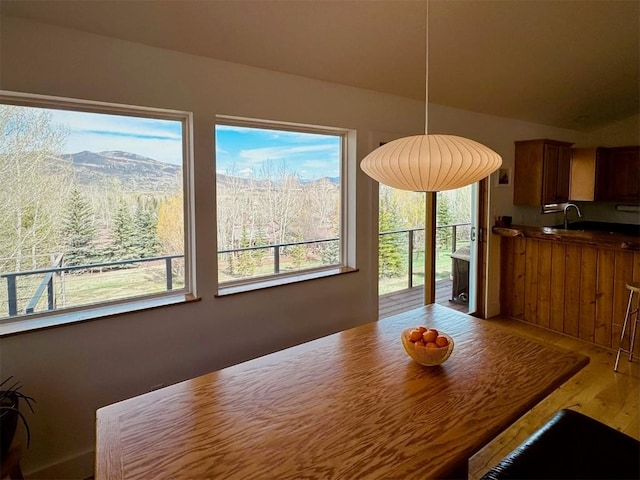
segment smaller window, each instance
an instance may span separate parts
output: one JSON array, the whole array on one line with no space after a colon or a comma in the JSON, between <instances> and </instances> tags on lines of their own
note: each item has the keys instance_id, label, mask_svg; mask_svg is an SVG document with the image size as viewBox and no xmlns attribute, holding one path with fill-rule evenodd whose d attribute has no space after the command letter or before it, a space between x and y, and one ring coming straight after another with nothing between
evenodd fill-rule
<instances>
[{"instance_id":1,"label":"smaller window","mask_svg":"<svg viewBox=\"0 0 640 480\"><path fill-rule=\"evenodd\" d=\"M215 129L216 163L218 264L218 279L221 286L250 283L306 272L327 270L345 265L345 157L347 134L346 130L223 119L219 119Z\"/></svg>"}]
</instances>

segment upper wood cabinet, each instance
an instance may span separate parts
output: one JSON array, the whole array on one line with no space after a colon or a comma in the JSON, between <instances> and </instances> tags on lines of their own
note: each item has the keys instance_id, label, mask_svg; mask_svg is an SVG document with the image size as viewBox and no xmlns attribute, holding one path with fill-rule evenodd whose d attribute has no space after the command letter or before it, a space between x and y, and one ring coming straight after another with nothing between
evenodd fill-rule
<instances>
[{"instance_id":1,"label":"upper wood cabinet","mask_svg":"<svg viewBox=\"0 0 640 480\"><path fill-rule=\"evenodd\" d=\"M514 178L514 204L538 206L546 204L567 202L569 197L571 150L572 143L558 141L546 139L515 141Z\"/></svg>"},{"instance_id":2,"label":"upper wood cabinet","mask_svg":"<svg viewBox=\"0 0 640 480\"><path fill-rule=\"evenodd\" d=\"M580 148L572 149L570 193L570 200L585 201L603 201L636 204L640 203L640 146L631 146L629 147L604 147Z\"/></svg>"},{"instance_id":3,"label":"upper wood cabinet","mask_svg":"<svg viewBox=\"0 0 640 480\"><path fill-rule=\"evenodd\" d=\"M594 200L599 201L604 201L634 203L640 203L640 146L630 146L626 147L598 148L596 158L595 185Z\"/></svg>"},{"instance_id":4,"label":"upper wood cabinet","mask_svg":"<svg viewBox=\"0 0 640 480\"><path fill-rule=\"evenodd\" d=\"M602 155L602 148L591 147L587 148L576 148L572 149L570 176L570 194L569 199L573 201L593 201L595 198L595 190L596 168L597 157Z\"/></svg>"}]
</instances>

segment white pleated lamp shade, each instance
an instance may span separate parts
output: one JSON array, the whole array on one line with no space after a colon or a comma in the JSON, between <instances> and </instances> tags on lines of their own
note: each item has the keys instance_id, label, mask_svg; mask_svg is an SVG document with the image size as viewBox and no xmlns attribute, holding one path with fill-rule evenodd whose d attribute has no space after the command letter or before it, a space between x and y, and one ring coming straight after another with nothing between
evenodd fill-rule
<instances>
[{"instance_id":1,"label":"white pleated lamp shade","mask_svg":"<svg viewBox=\"0 0 640 480\"><path fill-rule=\"evenodd\" d=\"M486 177L499 168L502 162L501 156L489 148L475 141L460 136L432 134L406 137L386 143L369 154L361 161L361 169L368 175L379 182L395 188L404 190L432 192L455 189L472 184Z\"/></svg>"}]
</instances>

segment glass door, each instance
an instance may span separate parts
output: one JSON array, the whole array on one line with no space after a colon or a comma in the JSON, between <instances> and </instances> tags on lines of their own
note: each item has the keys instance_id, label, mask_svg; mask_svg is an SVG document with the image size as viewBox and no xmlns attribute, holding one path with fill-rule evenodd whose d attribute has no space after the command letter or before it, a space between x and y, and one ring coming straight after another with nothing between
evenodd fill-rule
<instances>
[{"instance_id":1,"label":"glass door","mask_svg":"<svg viewBox=\"0 0 640 480\"><path fill-rule=\"evenodd\" d=\"M436 194L435 220L435 244L434 248L435 266L434 270L435 290L434 302L466 313L476 312L477 304L476 285L479 231L478 224L478 183L458 189L440 192Z\"/></svg>"},{"instance_id":2,"label":"glass door","mask_svg":"<svg viewBox=\"0 0 640 480\"><path fill-rule=\"evenodd\" d=\"M425 235L424 193L400 190L384 185L379 185L378 252L379 295L384 295L405 290L417 289L415 295L421 298L424 289L419 287L424 284L425 275L424 271Z\"/></svg>"}]
</instances>

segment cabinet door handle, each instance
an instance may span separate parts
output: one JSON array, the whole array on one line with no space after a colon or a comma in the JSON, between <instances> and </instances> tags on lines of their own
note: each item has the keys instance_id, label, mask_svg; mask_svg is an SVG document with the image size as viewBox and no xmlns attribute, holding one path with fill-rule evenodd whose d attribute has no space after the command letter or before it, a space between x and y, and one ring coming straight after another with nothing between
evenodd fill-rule
<instances>
[{"instance_id":1,"label":"cabinet door handle","mask_svg":"<svg viewBox=\"0 0 640 480\"><path fill-rule=\"evenodd\" d=\"M471 235L470 233L471 240L472 242L476 240L476 227L471 227Z\"/></svg>"}]
</instances>

